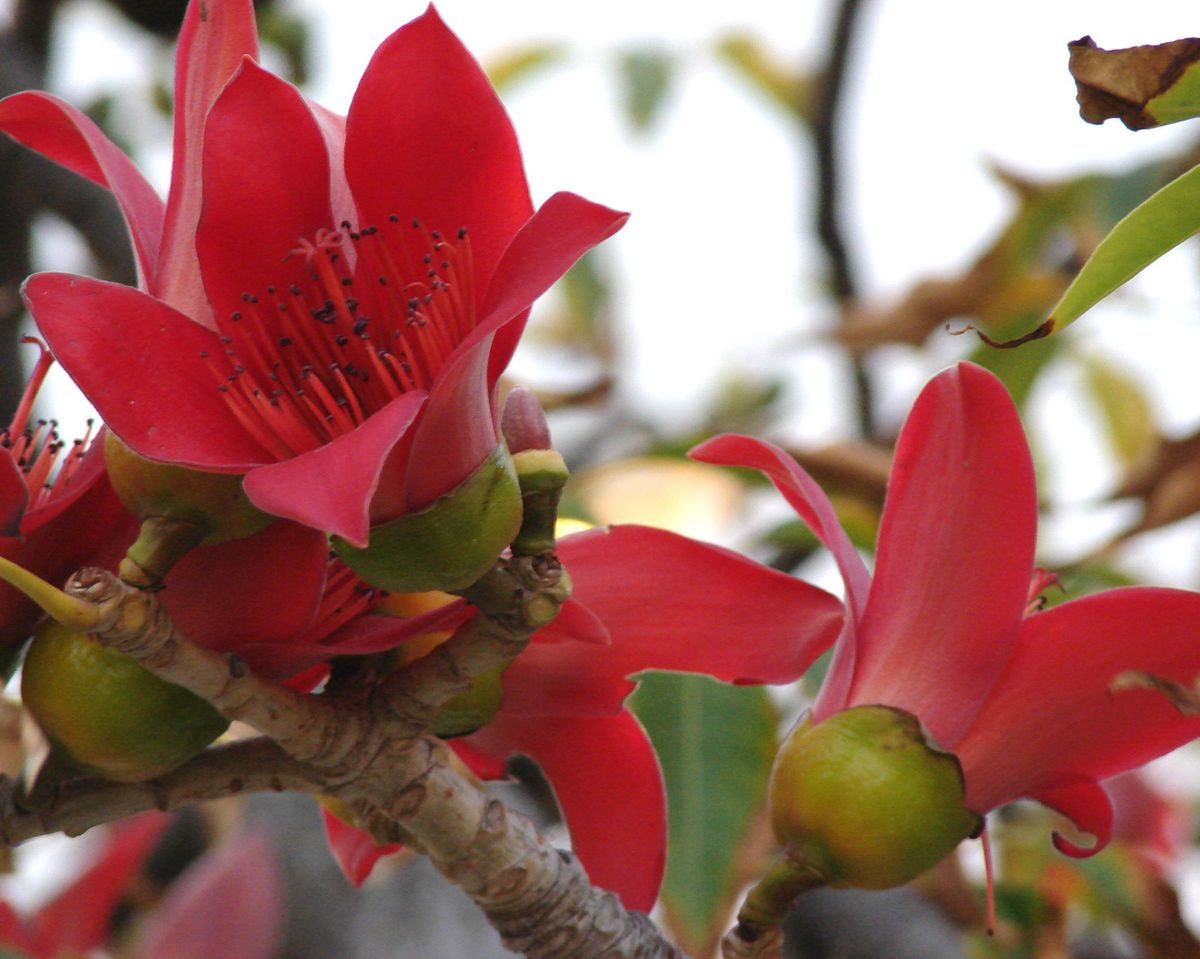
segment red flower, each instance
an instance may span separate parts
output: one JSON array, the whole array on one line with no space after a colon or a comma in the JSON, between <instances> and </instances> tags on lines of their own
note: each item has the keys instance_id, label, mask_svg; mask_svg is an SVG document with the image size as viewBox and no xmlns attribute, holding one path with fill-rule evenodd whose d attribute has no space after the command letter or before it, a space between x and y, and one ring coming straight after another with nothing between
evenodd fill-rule
<instances>
[{"instance_id":1,"label":"red flower","mask_svg":"<svg viewBox=\"0 0 1200 959\"><path fill-rule=\"evenodd\" d=\"M33 404L53 359L43 348L14 417L0 436L0 555L52 582L60 582L81 565L95 560L126 520L123 509L109 486L104 469L102 444L89 443L88 436L68 446L59 438L55 421L29 421ZM13 649L29 636L42 611L15 589L0 583L0 650Z\"/></svg>"},{"instance_id":2,"label":"red flower","mask_svg":"<svg viewBox=\"0 0 1200 959\"><path fill-rule=\"evenodd\" d=\"M939 745L959 757L965 778L967 807L980 814L1024 796L1064 813L1097 840L1087 851L1056 835L1055 846L1071 855L1089 855L1106 845L1112 830L1112 806L1100 780L1144 763L1200 735L1200 719L1182 717L1164 696L1144 690L1112 692L1113 680L1126 670L1140 670L1190 683L1200 670L1200 650L1193 638L1200 617L1200 594L1160 588L1113 589L1026 616L1031 582L1045 583L1034 564L1037 506L1032 462L1016 411L1001 382L979 367L962 364L937 376L918 397L898 441L872 578L835 519L830 504L815 482L781 450L749 437L727 435L704 443L691 454L702 461L755 468L765 473L835 555L846 583L848 616L812 716L816 723L851 707L879 703L914 713Z\"/></svg>"},{"instance_id":3,"label":"red flower","mask_svg":"<svg viewBox=\"0 0 1200 959\"><path fill-rule=\"evenodd\" d=\"M843 617L840 603L826 592L728 551L661 530L637 526L619 526L571 535L558 542L558 552L573 580L573 594L557 620L535 634L530 645L504 673L501 710L485 728L452 744L478 774L495 778L510 755L521 752L538 761L552 785L570 830L573 848L595 884L618 893L628 908L648 910L655 902L665 862L666 820L662 780L656 755L639 722L623 705L639 672L655 669L700 673L737 683L784 683L794 681L833 642ZM353 881L362 882L383 850L376 849L369 837L326 816L334 852Z\"/></svg>"},{"instance_id":4,"label":"red flower","mask_svg":"<svg viewBox=\"0 0 1200 959\"><path fill-rule=\"evenodd\" d=\"M370 525L423 508L467 479L500 444L495 406L495 383L514 351L530 306L583 252L620 228L626 216L567 193L556 194L534 213L512 126L483 71L432 9L387 38L371 60L344 120L305 100L295 88L257 66L250 0L219 4L192 2L181 35L176 78L176 167L165 211L130 164L83 116L45 94L22 94L0 103L0 129L114 190L130 224L142 272L143 291L62 273L36 275L25 286L25 299L56 355L124 443L148 458L209 471L247 474L245 490L260 508L365 546Z\"/></svg>"}]
</instances>

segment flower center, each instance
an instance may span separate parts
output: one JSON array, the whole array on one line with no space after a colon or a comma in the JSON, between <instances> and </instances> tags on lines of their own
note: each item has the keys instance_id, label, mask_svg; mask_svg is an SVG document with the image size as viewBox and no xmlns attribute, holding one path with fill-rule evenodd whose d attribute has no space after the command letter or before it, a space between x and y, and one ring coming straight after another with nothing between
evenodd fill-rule
<instances>
[{"instance_id":1,"label":"flower center","mask_svg":"<svg viewBox=\"0 0 1200 959\"><path fill-rule=\"evenodd\" d=\"M224 354L201 353L217 375L219 391L247 429L269 450L284 459L315 449L356 428L372 413L408 390L428 390L445 361L475 325L471 252L465 227L459 230L453 243L415 219L407 226L391 215L384 224L355 231L347 221L338 230L320 230L314 240L305 239L288 255L305 257L307 278L284 288L267 286L264 295L242 293L243 307L217 323Z\"/></svg>"},{"instance_id":2,"label":"flower center","mask_svg":"<svg viewBox=\"0 0 1200 959\"><path fill-rule=\"evenodd\" d=\"M36 344L41 351L13 418L8 426L0 429L0 447L7 452L24 476L29 495L26 510L32 510L53 498L66 488L88 448L94 421L88 418L86 436L72 442L69 450L57 431L58 420L29 420L38 393L55 359L39 340L24 336L21 342ZM55 464L60 464L56 473Z\"/></svg>"}]
</instances>

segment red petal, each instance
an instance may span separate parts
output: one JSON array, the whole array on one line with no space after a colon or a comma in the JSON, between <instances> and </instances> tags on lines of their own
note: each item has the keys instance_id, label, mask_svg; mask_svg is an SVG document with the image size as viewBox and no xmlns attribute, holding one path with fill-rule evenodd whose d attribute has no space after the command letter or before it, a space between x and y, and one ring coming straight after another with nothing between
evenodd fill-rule
<instances>
[{"instance_id":1,"label":"red petal","mask_svg":"<svg viewBox=\"0 0 1200 959\"><path fill-rule=\"evenodd\" d=\"M14 537L19 535L21 524L29 499L29 493L24 475L11 455L5 450L0 453L0 537Z\"/></svg>"},{"instance_id":2,"label":"red petal","mask_svg":"<svg viewBox=\"0 0 1200 959\"><path fill-rule=\"evenodd\" d=\"M107 943L114 910L172 817L151 811L112 827L105 847L93 864L67 888L39 910L29 923L29 931L36 955L56 956L88 953Z\"/></svg>"},{"instance_id":3,"label":"red petal","mask_svg":"<svg viewBox=\"0 0 1200 959\"><path fill-rule=\"evenodd\" d=\"M246 56L257 58L257 38L252 0L227 0L217 3L192 0L182 25L177 52L175 78L174 158L165 221L163 256L151 291L166 302L205 325L212 326L211 315L200 277L195 244L196 227L201 214L203 185L201 175L205 124L214 101Z\"/></svg>"},{"instance_id":4,"label":"red petal","mask_svg":"<svg viewBox=\"0 0 1200 959\"><path fill-rule=\"evenodd\" d=\"M469 228L478 303L506 245L533 211L516 137L509 119L482 68L431 8L393 34L377 49L358 86L347 117L346 172L363 223L377 223L394 214L405 220L418 217L426 227L452 237L461 226Z\"/></svg>"},{"instance_id":5,"label":"red petal","mask_svg":"<svg viewBox=\"0 0 1200 959\"><path fill-rule=\"evenodd\" d=\"M1101 780L1138 766L1200 736L1200 717L1183 717L1162 694L1147 690L1111 691L1113 680L1127 670L1141 670L1190 685L1200 672L1200 644L1196 644L1193 624L1200 621L1200 594L1169 589L1131 588L1103 592L1039 613L1025 621L1006 670L955 750L965 768L968 806L981 812L1063 782Z\"/></svg>"},{"instance_id":6,"label":"red petal","mask_svg":"<svg viewBox=\"0 0 1200 959\"><path fill-rule=\"evenodd\" d=\"M331 813L326 809L322 809L326 835L331 853L346 877L353 886L358 887L369 877L377 861L384 856L396 853L403 849L403 845L377 845L369 834L350 825Z\"/></svg>"},{"instance_id":7,"label":"red petal","mask_svg":"<svg viewBox=\"0 0 1200 959\"><path fill-rule=\"evenodd\" d=\"M413 392L398 397L370 416L352 432L339 436L324 446L296 457L251 471L246 477L244 487L248 496L260 509L342 537L357 547L366 547L370 522L369 511L386 458L412 423L425 399L425 393Z\"/></svg>"},{"instance_id":8,"label":"red petal","mask_svg":"<svg viewBox=\"0 0 1200 959\"><path fill-rule=\"evenodd\" d=\"M288 256L302 238L313 239L318 229L334 227L330 196L330 170L326 139L307 102L294 87L247 59L213 105L205 130L203 177L204 201L195 240L205 290L218 318L244 308L242 293L266 296L266 287L272 285L285 290L296 282L308 283L309 269L305 255Z\"/></svg>"},{"instance_id":9,"label":"red petal","mask_svg":"<svg viewBox=\"0 0 1200 959\"><path fill-rule=\"evenodd\" d=\"M112 143L92 120L70 105L52 95L38 92L18 93L0 101L0 130L50 159L112 191L122 210L132 239L140 284L145 288L153 276L159 257L163 229L164 207L159 195L123 152Z\"/></svg>"},{"instance_id":10,"label":"red petal","mask_svg":"<svg viewBox=\"0 0 1200 959\"><path fill-rule=\"evenodd\" d=\"M224 959L272 959L283 933L285 903L279 869L267 837L254 832L228 840L196 862L180 878L145 923L132 959L163 959L167 957L220 957Z\"/></svg>"},{"instance_id":11,"label":"red petal","mask_svg":"<svg viewBox=\"0 0 1200 959\"><path fill-rule=\"evenodd\" d=\"M800 517L833 555L845 583L848 612L835 648L831 665L814 708L814 714L819 720L844 707L854 675L857 652L857 625L865 612L871 578L862 559L842 528L832 505L818 484L789 456L780 448L752 437L729 434L716 437L692 449L688 456L701 462L757 469L770 479Z\"/></svg>"},{"instance_id":12,"label":"red petal","mask_svg":"<svg viewBox=\"0 0 1200 959\"><path fill-rule=\"evenodd\" d=\"M522 227L505 250L489 286L480 314L479 330L496 329L496 335L489 374L491 384L495 383L512 357L524 323L508 326L508 321L521 315L589 250L620 230L628 219L630 214L611 209L569 192L560 192L551 196Z\"/></svg>"},{"instance_id":13,"label":"red petal","mask_svg":"<svg viewBox=\"0 0 1200 959\"><path fill-rule=\"evenodd\" d=\"M1082 780L1040 790L1031 797L1072 820L1079 829L1095 837L1094 845L1087 847L1077 845L1055 831L1053 835L1053 843L1060 852L1073 858L1086 858L1099 852L1108 844L1112 833L1113 811L1110 799L1104 788L1093 780Z\"/></svg>"},{"instance_id":14,"label":"red petal","mask_svg":"<svg viewBox=\"0 0 1200 959\"><path fill-rule=\"evenodd\" d=\"M328 546L324 535L316 530L283 520L248 538L199 548L186 555L168 576L162 600L183 634L208 648L223 652L245 653L244 648L266 643L283 643L274 656L246 656L252 667L273 678L296 671L286 654L288 640L300 637L309 628L320 604L328 565Z\"/></svg>"},{"instance_id":15,"label":"red petal","mask_svg":"<svg viewBox=\"0 0 1200 959\"><path fill-rule=\"evenodd\" d=\"M452 631L473 616L473 611L461 600L418 617L403 619L381 615L361 615L328 636L305 636L284 642L262 643L251 641L239 644L237 650L253 668L287 674L342 655L365 655L395 648L413 637L436 631Z\"/></svg>"},{"instance_id":16,"label":"red petal","mask_svg":"<svg viewBox=\"0 0 1200 959\"><path fill-rule=\"evenodd\" d=\"M991 373L967 363L934 377L918 397L899 438L880 530L875 573L866 614L861 624L851 703L884 703L918 715L937 742L952 750L1006 663L1023 617L1033 568L1036 533L1036 491L1032 462L1017 412L1003 384Z\"/></svg>"},{"instance_id":17,"label":"red petal","mask_svg":"<svg viewBox=\"0 0 1200 959\"><path fill-rule=\"evenodd\" d=\"M396 489L384 488L371 518L381 522L410 511L420 510L465 481L496 448L500 441L492 398L493 391L487 377L489 343L484 341L467 353L458 353L437 378L428 395L428 400L413 430L411 441L397 461L389 466L387 474L403 476Z\"/></svg>"},{"instance_id":18,"label":"red petal","mask_svg":"<svg viewBox=\"0 0 1200 959\"><path fill-rule=\"evenodd\" d=\"M665 866L666 844L665 796L657 757L643 729L631 713L624 711L614 716L586 718L557 718L552 724L538 719L519 719L504 712L471 739L500 754L524 753L539 763L553 787L571 835L572 847L594 884L617 894L628 909L649 911L656 899Z\"/></svg>"},{"instance_id":19,"label":"red petal","mask_svg":"<svg viewBox=\"0 0 1200 959\"><path fill-rule=\"evenodd\" d=\"M114 431L131 448L152 459L223 472L241 472L274 459L241 425L217 389L216 376L199 354L223 349L216 335L164 303L129 287L69 274L43 273L32 276L22 289L25 300L55 356Z\"/></svg>"},{"instance_id":20,"label":"red petal","mask_svg":"<svg viewBox=\"0 0 1200 959\"><path fill-rule=\"evenodd\" d=\"M730 551L661 530L637 526L618 526L571 535L559 542L559 554L572 577L575 598L600 619L613 639L610 646L569 642L554 623L535 634L535 640L504 675L505 709L517 714L552 716L616 713L634 685L627 677L642 670L659 669L703 673L728 682L792 682L834 641L841 622L841 606L834 597L806 583L763 566Z\"/></svg>"},{"instance_id":21,"label":"red petal","mask_svg":"<svg viewBox=\"0 0 1200 959\"><path fill-rule=\"evenodd\" d=\"M431 388L429 402L414 433L413 444L407 455L404 509L391 507L393 514L422 507L458 486L498 444L497 416L493 404L496 382L511 356L530 305L570 268L583 253L618 230L628 216L567 193L558 193L547 201L516 235L497 268L477 326L446 362Z\"/></svg>"}]
</instances>

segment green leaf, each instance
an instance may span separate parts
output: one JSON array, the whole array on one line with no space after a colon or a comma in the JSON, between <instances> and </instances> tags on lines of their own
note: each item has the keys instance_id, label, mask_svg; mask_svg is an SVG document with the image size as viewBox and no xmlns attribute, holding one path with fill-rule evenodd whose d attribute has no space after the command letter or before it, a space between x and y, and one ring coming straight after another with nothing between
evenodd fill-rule
<instances>
[{"instance_id":1,"label":"green leaf","mask_svg":"<svg viewBox=\"0 0 1200 959\"><path fill-rule=\"evenodd\" d=\"M1082 360L1086 387L1104 422L1109 443L1114 454L1126 468L1143 460L1157 445L1158 431L1153 411L1143 390L1137 381L1110 363L1096 356L1084 356Z\"/></svg>"},{"instance_id":2,"label":"green leaf","mask_svg":"<svg viewBox=\"0 0 1200 959\"><path fill-rule=\"evenodd\" d=\"M563 45L552 43L541 43L521 46L488 61L486 71L494 87L502 93L506 93L518 84L546 67L562 61L567 56Z\"/></svg>"},{"instance_id":3,"label":"green leaf","mask_svg":"<svg viewBox=\"0 0 1200 959\"><path fill-rule=\"evenodd\" d=\"M1102 299L1125 283L1160 256L1200 231L1200 165L1169 183L1138 206L1118 223L1099 244L1059 301L1046 325L1046 333L1063 329Z\"/></svg>"},{"instance_id":4,"label":"green leaf","mask_svg":"<svg viewBox=\"0 0 1200 959\"><path fill-rule=\"evenodd\" d=\"M669 55L661 50L652 48L642 48L623 52L618 57L618 69L623 103L627 118L636 132L645 133L658 115L670 89L676 64Z\"/></svg>"},{"instance_id":5,"label":"green leaf","mask_svg":"<svg viewBox=\"0 0 1200 959\"><path fill-rule=\"evenodd\" d=\"M751 877L745 873L759 864L744 862L747 835L764 810L767 782L776 747L777 715L763 687L733 687L701 676L653 672L644 675L629 704L645 726L660 757L667 789L669 813L669 852L662 898L667 924L683 949L693 955L712 955L743 883Z\"/></svg>"},{"instance_id":6,"label":"green leaf","mask_svg":"<svg viewBox=\"0 0 1200 959\"><path fill-rule=\"evenodd\" d=\"M765 48L755 37L742 33L732 33L720 38L716 48L717 54L731 66L758 92L796 118L806 122L810 118L813 82L810 75L796 71Z\"/></svg>"}]
</instances>

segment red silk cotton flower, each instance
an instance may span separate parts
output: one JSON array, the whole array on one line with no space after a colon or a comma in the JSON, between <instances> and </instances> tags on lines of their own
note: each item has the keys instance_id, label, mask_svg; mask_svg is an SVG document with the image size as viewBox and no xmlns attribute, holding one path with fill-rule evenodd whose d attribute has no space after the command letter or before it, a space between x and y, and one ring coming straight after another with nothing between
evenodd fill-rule
<instances>
[{"instance_id":1,"label":"red silk cotton flower","mask_svg":"<svg viewBox=\"0 0 1200 959\"><path fill-rule=\"evenodd\" d=\"M367 67L345 119L307 101L295 88L258 66L251 0L193 1L181 32L176 72L175 169L165 207L131 163L78 111L43 93L24 93L0 102L0 130L114 191L128 221L140 270L142 290L64 274L37 274L25 285L25 300L55 355L125 444L150 459L213 472L246 473L245 492L260 508L365 547L372 525L421 510L471 476L499 447L495 386L516 345L531 304L588 249L620 228L626 216L563 192L533 211L514 129L484 73L432 8L385 40Z\"/></svg>"},{"instance_id":2,"label":"red silk cotton flower","mask_svg":"<svg viewBox=\"0 0 1200 959\"><path fill-rule=\"evenodd\" d=\"M1055 834L1055 846L1069 855L1086 856L1105 846L1112 832L1112 806L1100 780L1138 766L1200 735L1200 719L1183 717L1164 696L1146 689L1113 690L1116 677L1134 669L1189 684L1200 671L1200 648L1193 637L1200 618L1200 593L1141 587L1108 590L1028 615L1030 588L1046 581L1034 567L1037 505L1032 461L1015 407L1000 381L979 367L964 363L935 377L918 397L898 441L880 532L874 576L869 573L836 520L831 505L814 481L785 452L755 439L727 434L692 450L699 461L756 468L768 477L835 556L847 587L847 614L830 669L811 715L816 724L853 707L879 704L915 715L938 745L958 757L965 778L965 807L979 815L1024 796L1060 811L1096 841L1086 850Z\"/></svg>"}]
</instances>

